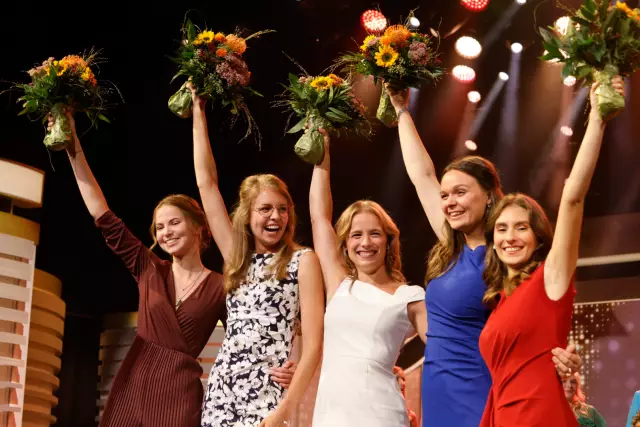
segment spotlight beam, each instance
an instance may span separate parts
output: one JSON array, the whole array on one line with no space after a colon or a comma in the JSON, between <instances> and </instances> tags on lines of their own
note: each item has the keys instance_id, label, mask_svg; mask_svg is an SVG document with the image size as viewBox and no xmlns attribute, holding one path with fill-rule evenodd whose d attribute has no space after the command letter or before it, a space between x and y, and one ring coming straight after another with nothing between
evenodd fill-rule
<instances>
[{"instance_id":1,"label":"spotlight beam","mask_svg":"<svg viewBox=\"0 0 640 427\"><path fill-rule=\"evenodd\" d=\"M478 113L473 123L472 124L466 139L476 140L476 136L487 117L501 90L505 86L505 81L499 78L497 78L492 87L488 95L485 99L484 103L482 107L478 109Z\"/></svg>"},{"instance_id":2,"label":"spotlight beam","mask_svg":"<svg viewBox=\"0 0 640 427\"><path fill-rule=\"evenodd\" d=\"M485 51L489 49L492 44L497 40L500 35L504 30L510 23L513 17L523 5L514 1L505 12L500 19L492 28L487 35L483 43Z\"/></svg>"}]
</instances>

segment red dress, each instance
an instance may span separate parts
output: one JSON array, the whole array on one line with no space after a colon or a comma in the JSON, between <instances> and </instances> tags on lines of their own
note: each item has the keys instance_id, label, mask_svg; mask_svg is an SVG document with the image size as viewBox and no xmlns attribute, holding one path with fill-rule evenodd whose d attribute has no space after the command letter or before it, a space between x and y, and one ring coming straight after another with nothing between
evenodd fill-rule
<instances>
[{"instance_id":1,"label":"red dress","mask_svg":"<svg viewBox=\"0 0 640 427\"><path fill-rule=\"evenodd\" d=\"M196 359L206 344L218 321L226 319L225 299L221 275L212 271L191 295L176 310L174 305L175 297L174 281L170 262L161 260L140 242L110 210L97 220L96 224L103 234L109 247L121 258L138 284L140 296L139 303L137 335L114 379L99 427L199 427L203 390L200 379L202 368Z\"/></svg>"},{"instance_id":2,"label":"red dress","mask_svg":"<svg viewBox=\"0 0 640 427\"><path fill-rule=\"evenodd\" d=\"M557 374L552 359L551 350L556 347L566 348L570 330L575 290L573 279L567 292L557 301L550 300L544 288L544 262L534 272L530 279L526 280L508 297L502 292L499 303L490 316L479 338L480 351L491 373L493 382L480 426L482 427L577 427L578 423L565 397L560 379Z\"/></svg>"}]
</instances>

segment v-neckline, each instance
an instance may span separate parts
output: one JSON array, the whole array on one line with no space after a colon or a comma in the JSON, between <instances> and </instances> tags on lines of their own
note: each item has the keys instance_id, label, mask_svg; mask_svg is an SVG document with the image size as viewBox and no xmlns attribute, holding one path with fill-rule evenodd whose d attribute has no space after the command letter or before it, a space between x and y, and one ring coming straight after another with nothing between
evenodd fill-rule
<instances>
[{"instance_id":1,"label":"v-neckline","mask_svg":"<svg viewBox=\"0 0 640 427\"><path fill-rule=\"evenodd\" d=\"M170 277L172 282L170 287L173 291L172 292L170 303L171 302L175 312L177 312L186 302L191 300L192 296L193 296L197 293L201 292L202 286L211 274L212 272L211 270L201 279L195 287L192 292L187 295L186 298L182 299L180 304L176 307L176 296L177 298L176 283L175 276L173 270L171 269Z\"/></svg>"}]
</instances>

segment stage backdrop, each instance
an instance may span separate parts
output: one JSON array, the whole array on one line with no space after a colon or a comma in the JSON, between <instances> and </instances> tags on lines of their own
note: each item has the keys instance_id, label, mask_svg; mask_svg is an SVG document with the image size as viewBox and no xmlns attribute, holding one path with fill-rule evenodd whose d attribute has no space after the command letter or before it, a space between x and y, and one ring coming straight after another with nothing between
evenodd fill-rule
<instances>
[{"instance_id":1,"label":"stage backdrop","mask_svg":"<svg viewBox=\"0 0 640 427\"><path fill-rule=\"evenodd\" d=\"M576 343L583 360L583 388L587 397L587 402L595 407L604 417L608 426L626 426L627 415L634 392L640 388L640 299L629 300L579 304L574 305L573 326L570 339Z\"/></svg>"}]
</instances>

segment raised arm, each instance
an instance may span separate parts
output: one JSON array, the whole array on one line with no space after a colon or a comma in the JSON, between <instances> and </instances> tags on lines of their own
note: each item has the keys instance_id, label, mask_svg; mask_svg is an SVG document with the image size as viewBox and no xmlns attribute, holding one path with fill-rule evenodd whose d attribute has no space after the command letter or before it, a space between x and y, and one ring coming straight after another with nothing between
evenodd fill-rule
<instances>
[{"instance_id":1,"label":"raised arm","mask_svg":"<svg viewBox=\"0 0 640 427\"><path fill-rule=\"evenodd\" d=\"M332 200L330 184L330 139L325 129L319 129L324 137L324 144L325 150L322 162L314 167L310 189L309 202L314 248L318 256L324 278L327 302L331 299L336 290L347 275L342 263L337 245L336 234L331 222L332 216Z\"/></svg>"},{"instance_id":2,"label":"raised arm","mask_svg":"<svg viewBox=\"0 0 640 427\"><path fill-rule=\"evenodd\" d=\"M198 97L195 92L195 88L191 86L193 101L193 130L194 152L194 164L196 179L203 206L212 235L225 261L228 261L231 254L232 244L232 233L231 222L223 199L219 191L217 170L209 140L206 116L204 108L204 100Z\"/></svg>"},{"instance_id":3,"label":"raised arm","mask_svg":"<svg viewBox=\"0 0 640 427\"><path fill-rule=\"evenodd\" d=\"M154 256L128 229L121 220L110 211L102 191L90 168L79 141L76 130L74 118L71 112L67 112L66 115L70 125L72 138L67 148L67 153L82 197L87 208L103 235L108 246L122 260L137 282L139 282L143 272L147 267ZM49 116L49 127L53 127L53 118Z\"/></svg>"},{"instance_id":4,"label":"raised arm","mask_svg":"<svg viewBox=\"0 0 640 427\"><path fill-rule=\"evenodd\" d=\"M445 240L443 229L445 217L441 209L440 185L436 175L435 167L431 158L426 150L408 110L408 90L394 90L386 85L392 103L399 117L398 127L400 143L405 167L411 181L416 189L418 196L432 228L439 240Z\"/></svg>"},{"instance_id":5,"label":"raised arm","mask_svg":"<svg viewBox=\"0 0 640 427\"><path fill-rule=\"evenodd\" d=\"M321 357L322 351L324 324L324 308L322 271L317 256L311 251L302 256L300 261L298 281L300 300L302 343L302 353L296 370L287 392L284 398L273 413L261 423L259 427L277 427L282 426L284 421L299 404L311 381L317 369Z\"/></svg>"},{"instance_id":6,"label":"raised arm","mask_svg":"<svg viewBox=\"0 0 640 427\"><path fill-rule=\"evenodd\" d=\"M86 206L93 219L96 220L109 210L107 203L102 191L93 174L86 159L76 132L75 121L72 113L67 111L66 115L70 125L72 138L67 147L67 152L81 195ZM49 128L53 127L53 117L49 116Z\"/></svg>"},{"instance_id":7,"label":"raised arm","mask_svg":"<svg viewBox=\"0 0 640 427\"><path fill-rule=\"evenodd\" d=\"M565 183L561 199L553 242L545 264L544 279L546 292L550 299L558 300L566 293L577 265L579 244L584 208L584 201L591 182L599 155L606 123L601 119L596 107L597 98L595 92L598 84L593 84L590 95L591 111L586 132L570 174ZM617 76L613 81L614 88L620 93L624 94L623 81Z\"/></svg>"}]
</instances>

